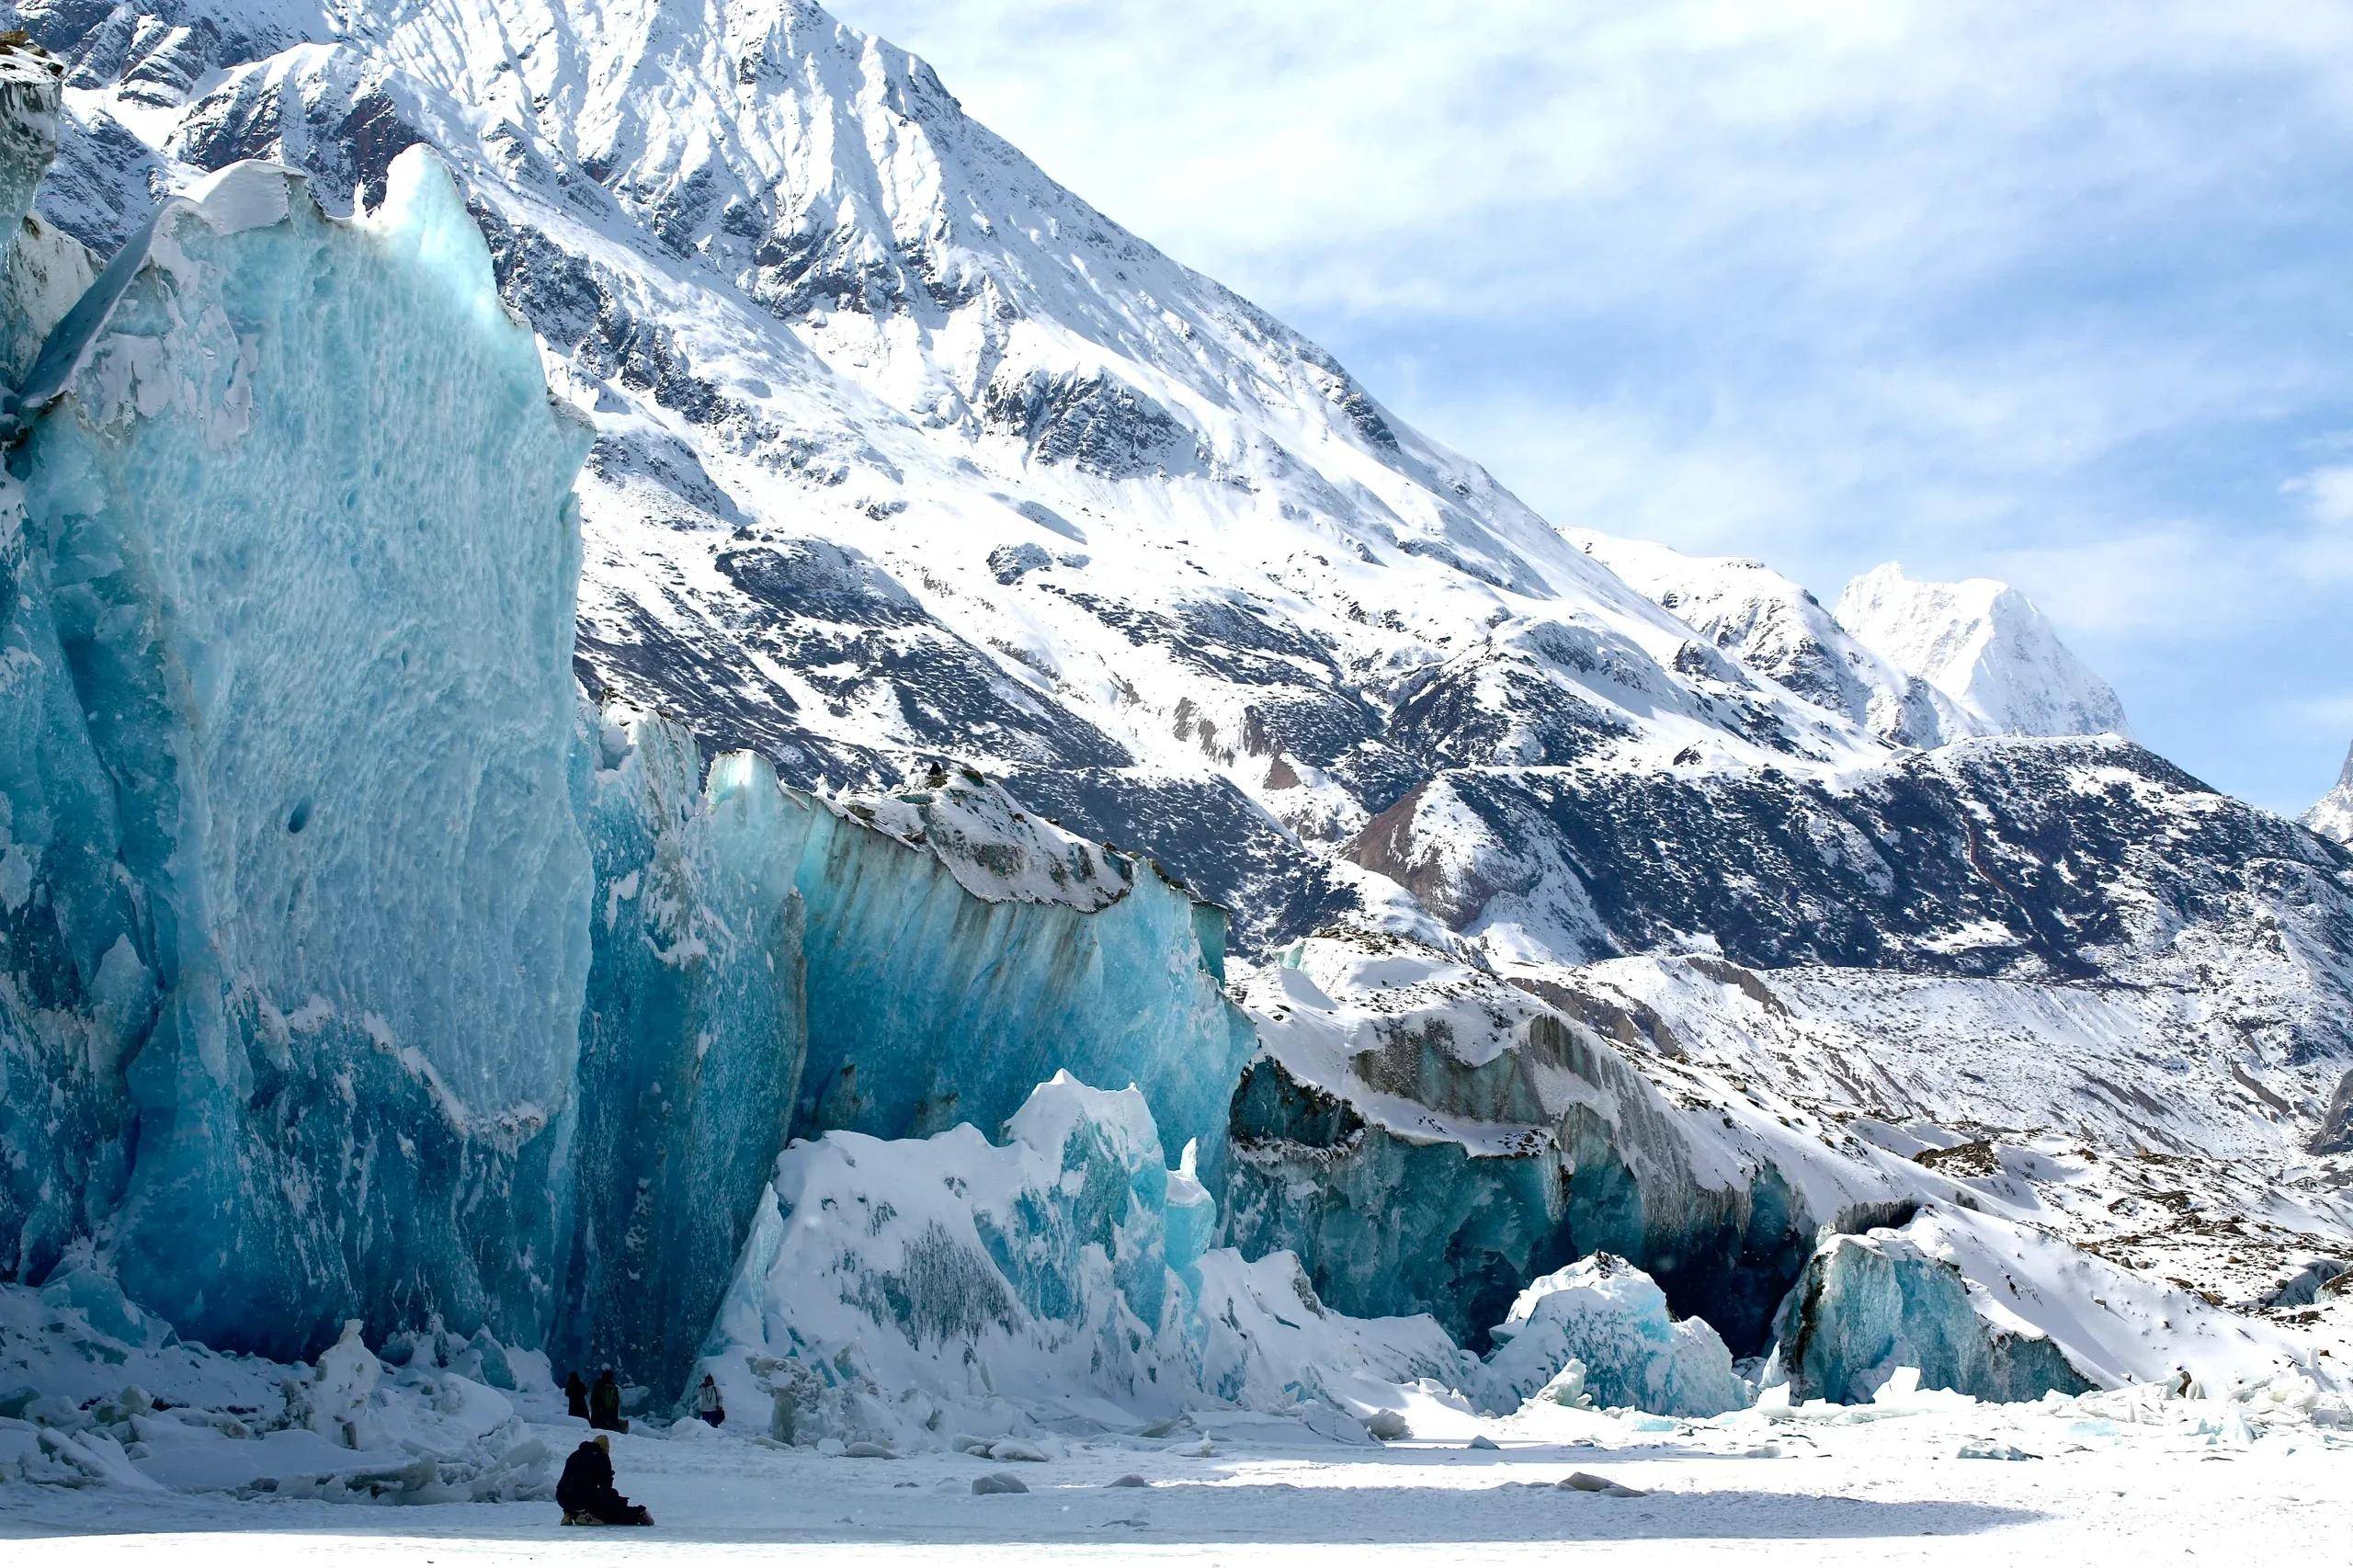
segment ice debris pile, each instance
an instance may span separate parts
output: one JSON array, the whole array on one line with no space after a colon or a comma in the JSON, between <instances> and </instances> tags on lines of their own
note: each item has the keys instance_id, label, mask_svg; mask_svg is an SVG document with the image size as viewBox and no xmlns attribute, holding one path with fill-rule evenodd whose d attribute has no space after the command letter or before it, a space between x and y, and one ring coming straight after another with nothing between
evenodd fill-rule
<instances>
[{"instance_id":1,"label":"ice debris pile","mask_svg":"<svg viewBox=\"0 0 2353 1568\"><path fill-rule=\"evenodd\" d=\"M557 1401L543 1356L503 1347L484 1335L463 1340L438 1331L398 1335L378 1356L361 1343L355 1322L309 1367L223 1354L185 1342L97 1269L76 1264L36 1290L0 1286L0 1482L378 1503L494 1502L551 1496L551 1451L529 1426L547 1417Z\"/></svg>"},{"instance_id":2,"label":"ice debris pile","mask_svg":"<svg viewBox=\"0 0 2353 1568\"><path fill-rule=\"evenodd\" d=\"M1171 1171L1142 1094L1093 1089L1063 1073L1035 1090L993 1143L969 1124L918 1141L888 1142L840 1131L791 1147L781 1158L740 1269L719 1312L706 1362L725 1384L731 1408L762 1412L779 1440L891 1443L903 1449L1076 1422L1142 1426L1209 1402L1298 1414L1323 1430L1361 1441L1373 1403L1351 1397L1358 1382L1461 1381L1465 1359L1429 1317L1365 1321L1327 1312L1286 1254L1247 1264L1233 1250L1206 1248L1215 1215L1210 1195L1182 1168Z\"/></svg>"}]
</instances>

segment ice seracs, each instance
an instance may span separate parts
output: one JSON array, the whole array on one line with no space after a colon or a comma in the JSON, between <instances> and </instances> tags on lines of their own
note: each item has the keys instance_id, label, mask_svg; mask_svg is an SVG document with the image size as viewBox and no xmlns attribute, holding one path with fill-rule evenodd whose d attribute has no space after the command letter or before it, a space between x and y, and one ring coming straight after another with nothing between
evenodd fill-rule
<instances>
[{"instance_id":1,"label":"ice seracs","mask_svg":"<svg viewBox=\"0 0 2353 1568\"><path fill-rule=\"evenodd\" d=\"M1994 579L1973 578L1956 583L1918 582L1906 576L1899 563L1887 562L1851 581L1839 597L1836 619L1851 635L1901 669L1932 685L1969 715L1980 733L2038 735L2131 734L2122 706L2110 687L2068 651L2045 616L2018 590Z\"/></svg>"}]
</instances>

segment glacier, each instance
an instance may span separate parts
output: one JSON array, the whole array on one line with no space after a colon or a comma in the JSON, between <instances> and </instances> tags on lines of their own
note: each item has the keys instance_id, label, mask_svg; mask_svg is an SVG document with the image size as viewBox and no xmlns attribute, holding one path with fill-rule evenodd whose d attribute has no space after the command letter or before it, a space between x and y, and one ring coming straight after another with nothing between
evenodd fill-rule
<instances>
[{"instance_id":1,"label":"glacier","mask_svg":"<svg viewBox=\"0 0 2353 1568\"><path fill-rule=\"evenodd\" d=\"M0 1272L138 1332L141 1312L214 1348L480 1369L539 1353L642 1379L659 1414L705 1364L789 1437L921 1444L1238 1404L1352 1437L1390 1426L1409 1384L1505 1404L1578 1376L1581 1397L1690 1415L1745 1400L1729 1357L1776 1354L1799 1397L1868 1398L1893 1362L1991 1398L2153 1379L2176 1358L2250 1378L2299 1353L2291 1337L2102 1267L2085 1286L2063 1239L2260 1259L2348 1224L2325 1159L2343 1147L2353 860L2117 740L2010 738L1897 751L1995 724L1753 562L1667 562L1563 540L1473 468L1404 429L1319 350L1110 226L964 118L926 68L803 6L653 8L608 39L589 1L252 16L158 0L83 37L66 117L49 66L0 50L9 379L0 628ZM521 18L564 44L517 66L606 138L586 154L527 113L476 125L465 20ZM701 67L725 58L758 81L724 145L695 142ZM2149 1218L2180 1169L2217 1210L2169 1229ZM2006 620L1984 643L2008 668L2041 632ZM642 66L678 102L597 97ZM1013 237L1028 217L1060 224L1069 256ZM62 180L23 177L63 137ZM49 32L88 19L21 5Z\"/></svg>"},{"instance_id":2,"label":"glacier","mask_svg":"<svg viewBox=\"0 0 2353 1568\"><path fill-rule=\"evenodd\" d=\"M298 1351L355 1315L388 1324L437 1311L524 1335L544 1316L558 1244L563 1113L587 952L585 924L549 914L585 909L589 860L566 796L570 631L579 543L569 486L587 437L546 394L531 337L495 303L484 248L449 178L422 155L404 164L381 208L358 222L329 221L286 172L247 165L164 207L52 333L26 380L17 616L34 630L15 695L47 722L14 725L12 819L71 861L41 878L54 943L24 958L64 960L31 1031L79 1031L85 1072L123 1098L111 1127L81 1122L83 1147L135 1142L120 1184L110 1255L134 1296L170 1304L184 1331L225 1346ZM465 386L465 398L401 396L407 388Z\"/></svg>"},{"instance_id":3,"label":"glacier","mask_svg":"<svg viewBox=\"0 0 2353 1568\"><path fill-rule=\"evenodd\" d=\"M495 299L486 247L446 173L421 150L394 163L381 204L351 221L328 217L298 175L247 163L170 201L56 323L24 378L7 733L9 913L6 1210L14 1276L38 1278L92 1237L124 1289L208 1345L291 1357L332 1342L355 1319L375 1337L429 1325L629 1366L666 1385L684 1375L751 1228L766 1167L794 1133L853 1129L892 1138L1006 1118L1061 1067L1136 1080L1212 1183L1222 1170L1225 1103L1251 1030L1222 992L1222 918L1146 863L1044 824L976 774L926 767L914 786L870 802L789 791L757 756L717 757L670 720L578 697L571 661L579 540L570 485L587 432L548 395L531 338Z\"/></svg>"}]
</instances>

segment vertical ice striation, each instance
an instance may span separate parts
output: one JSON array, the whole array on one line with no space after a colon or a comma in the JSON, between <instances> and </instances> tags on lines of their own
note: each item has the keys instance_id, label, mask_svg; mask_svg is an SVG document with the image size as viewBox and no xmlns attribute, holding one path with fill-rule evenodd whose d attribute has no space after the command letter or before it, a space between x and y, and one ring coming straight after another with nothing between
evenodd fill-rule
<instances>
[{"instance_id":1,"label":"vertical ice striation","mask_svg":"<svg viewBox=\"0 0 2353 1568\"><path fill-rule=\"evenodd\" d=\"M1222 994L1222 917L1147 864L1075 837L1022 811L999 788L963 769L935 768L892 795L872 801L802 805L807 840L798 883L808 906L809 1058L798 1132L849 1130L893 1139L938 1131L966 1120L990 1127L1014 1114L1033 1086L1064 1069L1092 1082L1137 1085L1172 1144L1198 1143L1202 1178L1214 1192L1222 1176L1224 1121L1234 1082L1254 1044L1250 1025Z\"/></svg>"},{"instance_id":2,"label":"vertical ice striation","mask_svg":"<svg viewBox=\"0 0 2353 1568\"><path fill-rule=\"evenodd\" d=\"M51 335L26 383L24 622L46 620L102 786L73 765L69 717L14 725L12 774L40 781L51 759L68 759L31 812L51 846L79 839L83 861L45 882L54 950L73 964L72 1025L107 1050L96 1075L121 1074L136 1153L110 1247L126 1288L210 1343L293 1353L331 1336L344 1319L413 1322L433 1313L529 1341L546 1321L564 1226L562 1165L587 949L589 862L567 790L576 528L568 486L587 437L549 402L531 336L497 302L486 251L449 177L422 152L400 160L381 208L354 223L327 220L284 170L239 165L163 209Z\"/></svg>"},{"instance_id":3,"label":"vertical ice striation","mask_svg":"<svg viewBox=\"0 0 2353 1568\"><path fill-rule=\"evenodd\" d=\"M137 904L118 861L120 836L112 785L100 766L57 631L50 555L25 528L22 487L13 476L0 473L0 1278L37 1278L55 1267L71 1239L88 1233L120 1188L123 1107L116 1083L121 1061L137 1041L152 1006L150 979L133 947ZM42 56L0 44L0 243L9 263L0 312L12 324L29 314L15 266L34 190L53 153L60 89Z\"/></svg>"},{"instance_id":4,"label":"vertical ice striation","mask_svg":"<svg viewBox=\"0 0 2353 1568\"><path fill-rule=\"evenodd\" d=\"M747 1233L793 1110L806 1044L802 903L793 886L801 839L789 827L806 812L789 803L765 761L735 753L705 772L692 736L663 719L619 707L585 715L575 790L597 878L589 919L593 953L582 1020L574 1173L578 1188L576 1234L555 1346L567 1365L616 1366L664 1391L682 1385Z\"/></svg>"}]
</instances>

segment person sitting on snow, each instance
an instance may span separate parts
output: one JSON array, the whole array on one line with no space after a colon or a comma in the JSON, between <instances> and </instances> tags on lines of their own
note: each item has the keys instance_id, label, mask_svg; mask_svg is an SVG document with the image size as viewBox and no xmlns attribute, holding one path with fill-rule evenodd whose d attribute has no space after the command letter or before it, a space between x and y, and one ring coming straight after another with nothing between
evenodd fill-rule
<instances>
[{"instance_id":1,"label":"person sitting on snow","mask_svg":"<svg viewBox=\"0 0 2353 1568\"><path fill-rule=\"evenodd\" d=\"M567 1460L556 1488L556 1499L562 1511L563 1526L652 1526L652 1514L642 1506L634 1505L617 1492L613 1467L609 1456L609 1437L601 1434L582 1443Z\"/></svg>"},{"instance_id":2,"label":"person sitting on snow","mask_svg":"<svg viewBox=\"0 0 2353 1568\"><path fill-rule=\"evenodd\" d=\"M706 1424L715 1429L724 1422L724 1412L721 1395L713 1377L706 1371L697 1391L697 1414Z\"/></svg>"},{"instance_id":3,"label":"person sitting on snow","mask_svg":"<svg viewBox=\"0 0 2353 1568\"><path fill-rule=\"evenodd\" d=\"M609 1366L602 1371L589 1392L589 1419L592 1426L604 1431L627 1432L629 1424L620 1416L621 1393L613 1370Z\"/></svg>"}]
</instances>

